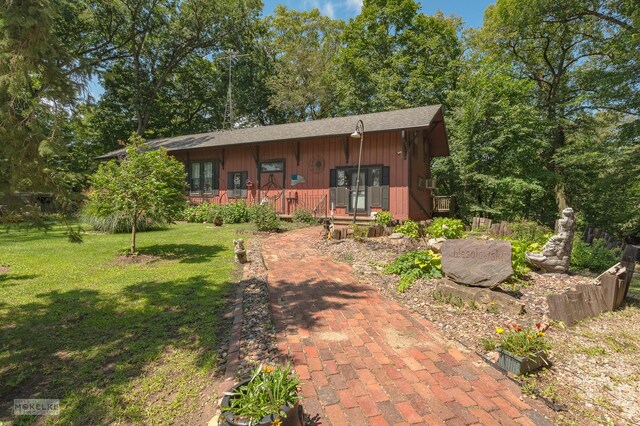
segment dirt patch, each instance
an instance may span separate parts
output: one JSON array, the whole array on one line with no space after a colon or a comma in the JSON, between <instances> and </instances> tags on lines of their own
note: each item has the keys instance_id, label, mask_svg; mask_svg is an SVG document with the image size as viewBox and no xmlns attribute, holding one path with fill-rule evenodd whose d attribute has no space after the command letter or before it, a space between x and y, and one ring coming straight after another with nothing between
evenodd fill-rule
<instances>
[{"instance_id":1,"label":"dirt patch","mask_svg":"<svg viewBox=\"0 0 640 426\"><path fill-rule=\"evenodd\" d=\"M11 270L10 268L6 266L0 265L0 274L7 274L12 271Z\"/></svg>"},{"instance_id":2,"label":"dirt patch","mask_svg":"<svg viewBox=\"0 0 640 426\"><path fill-rule=\"evenodd\" d=\"M114 263L115 266L120 266L134 264L142 264L144 265L153 263L161 260L161 257L152 255L147 255L142 254L134 256L128 255L124 255L118 256L117 260Z\"/></svg>"},{"instance_id":3,"label":"dirt patch","mask_svg":"<svg viewBox=\"0 0 640 426\"><path fill-rule=\"evenodd\" d=\"M555 413L555 421L560 424L636 424L640 416L640 306L640 278L637 273L627 302L621 309L586 320L571 328L552 326L547 333L553 348L550 354L553 365L536 375L520 379L525 392L536 393L555 403L557 408L565 408ZM385 268L403 249L389 243L387 238L374 238L362 243L347 239L338 243L323 241L315 245L336 260L351 264L360 280L377 288L380 292L406 306L438 326L447 337L458 341L481 355L493 359L495 352L486 352L481 338L495 336L495 327L511 323L528 324L548 321L547 295L574 289L576 285L592 283L595 277L577 274L567 275L556 275L529 273L524 281L500 285L501 289L509 293L525 305L525 314L517 315L497 311L489 312L478 309L467 303L452 304L438 296L434 291L439 280L418 280L404 294L395 291L401 277L382 273ZM402 342L404 336L385 336L392 341Z\"/></svg>"}]
</instances>

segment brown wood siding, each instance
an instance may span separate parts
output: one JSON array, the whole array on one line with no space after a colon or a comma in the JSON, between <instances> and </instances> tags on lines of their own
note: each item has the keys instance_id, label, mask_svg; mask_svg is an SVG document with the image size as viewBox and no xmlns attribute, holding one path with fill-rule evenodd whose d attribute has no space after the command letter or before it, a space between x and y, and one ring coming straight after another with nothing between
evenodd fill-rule
<instances>
[{"instance_id":1,"label":"brown wood siding","mask_svg":"<svg viewBox=\"0 0 640 426\"><path fill-rule=\"evenodd\" d=\"M331 207L329 201L330 170L339 167L357 167L358 161L359 139L344 137L333 137L299 141L299 164L297 164L295 153L296 142L278 142L259 145L259 161L280 160L284 159L286 176L285 195L285 214L293 213L296 196L298 200L320 200L323 196L327 196L327 208ZM400 131L373 133L365 133L362 160L362 166L382 165L390 167L390 211L395 218L408 219L411 213L409 191L409 161L415 161L410 154L405 161L402 155L402 140ZM253 156L257 146L250 147L228 147L224 149L224 166L220 164L220 192L218 196L208 198L216 202L226 202L227 172L247 171L249 180L255 184L249 194L249 202L259 202L259 187L265 184L266 177L263 173L263 182L258 182L257 167ZM175 152L171 153L182 162L212 159L223 160L222 148ZM291 187L291 177L295 174L304 176L306 182ZM335 216L347 216L346 208L335 208ZM343 144L344 140L348 143L350 160L346 160ZM323 163L322 171L315 166L316 159ZM190 197L195 201L201 201L203 197ZM324 212L318 212L318 216L324 216Z\"/></svg>"}]
</instances>

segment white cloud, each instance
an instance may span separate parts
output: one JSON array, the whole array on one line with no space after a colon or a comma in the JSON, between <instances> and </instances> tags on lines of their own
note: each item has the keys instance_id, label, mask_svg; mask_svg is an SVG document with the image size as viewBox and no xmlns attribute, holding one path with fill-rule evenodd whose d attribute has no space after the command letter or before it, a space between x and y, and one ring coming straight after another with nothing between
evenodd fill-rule
<instances>
[{"instance_id":1,"label":"white cloud","mask_svg":"<svg viewBox=\"0 0 640 426\"><path fill-rule=\"evenodd\" d=\"M321 12L325 15L332 19L336 18L335 17L334 6L332 2L328 1L321 6Z\"/></svg>"},{"instance_id":2,"label":"white cloud","mask_svg":"<svg viewBox=\"0 0 640 426\"><path fill-rule=\"evenodd\" d=\"M346 0L345 3L348 8L359 12L361 9L363 4L363 0Z\"/></svg>"}]
</instances>

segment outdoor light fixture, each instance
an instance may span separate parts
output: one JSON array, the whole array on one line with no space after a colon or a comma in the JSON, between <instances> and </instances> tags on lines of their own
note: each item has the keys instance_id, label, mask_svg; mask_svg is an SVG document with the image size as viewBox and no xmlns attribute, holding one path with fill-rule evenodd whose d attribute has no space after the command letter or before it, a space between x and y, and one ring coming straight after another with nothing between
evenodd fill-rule
<instances>
[{"instance_id":1,"label":"outdoor light fixture","mask_svg":"<svg viewBox=\"0 0 640 426\"><path fill-rule=\"evenodd\" d=\"M360 138L360 142L358 164L356 180L354 207L353 220L354 225L356 222L356 217L358 205L359 193L359 189L361 165L363 144L364 132L364 125L362 120L358 120L355 131L351 135L352 138Z\"/></svg>"}]
</instances>

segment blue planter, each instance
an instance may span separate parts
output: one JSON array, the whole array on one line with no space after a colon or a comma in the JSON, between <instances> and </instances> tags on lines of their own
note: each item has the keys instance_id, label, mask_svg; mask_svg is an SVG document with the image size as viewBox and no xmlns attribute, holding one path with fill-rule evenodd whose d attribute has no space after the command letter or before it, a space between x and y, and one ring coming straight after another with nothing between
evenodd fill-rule
<instances>
[{"instance_id":1,"label":"blue planter","mask_svg":"<svg viewBox=\"0 0 640 426\"><path fill-rule=\"evenodd\" d=\"M548 361L545 351L540 351L527 357L521 357L499 348L498 351L499 352L498 365L502 368L515 374L520 375L529 373L535 371L543 366L548 365Z\"/></svg>"}]
</instances>

